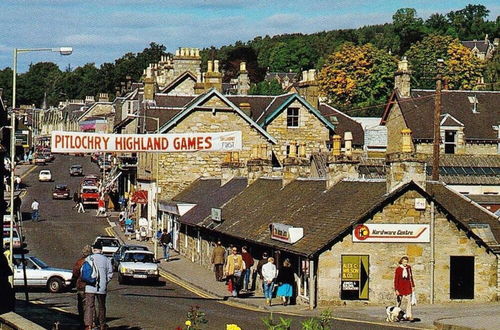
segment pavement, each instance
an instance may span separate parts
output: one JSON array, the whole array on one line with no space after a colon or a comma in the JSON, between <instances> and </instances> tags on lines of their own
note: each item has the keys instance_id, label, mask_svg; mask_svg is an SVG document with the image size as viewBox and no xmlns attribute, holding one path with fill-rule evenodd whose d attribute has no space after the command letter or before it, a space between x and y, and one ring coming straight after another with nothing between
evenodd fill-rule
<instances>
[{"instance_id":1,"label":"pavement","mask_svg":"<svg viewBox=\"0 0 500 330\"><path fill-rule=\"evenodd\" d=\"M160 260L160 272L163 277L185 288L201 297L213 299L226 304L244 309L253 310L267 311L279 314L308 317L317 317L325 310L331 310L333 318L337 320L363 322L367 324L380 324L385 322L385 306L335 306L318 308L311 310L305 305L296 305L282 306L277 298L272 306L266 306L264 297L259 289L249 294L243 293L241 297L235 298L231 296L224 283L215 281L214 273L210 270L185 258L176 252L171 250L171 261ZM397 327L421 329L463 330L470 329L500 329L500 302L488 303L469 303L461 301L456 303L436 304L431 305L427 304L417 305L414 309L414 315L419 318L420 322L411 323L405 322L385 324ZM143 245L147 246L153 251L153 241L137 241L131 237L126 237L121 229L117 224L118 213L113 212L108 219L111 225L109 233L117 237L125 243ZM188 279L185 274L189 274Z\"/></svg>"}]
</instances>

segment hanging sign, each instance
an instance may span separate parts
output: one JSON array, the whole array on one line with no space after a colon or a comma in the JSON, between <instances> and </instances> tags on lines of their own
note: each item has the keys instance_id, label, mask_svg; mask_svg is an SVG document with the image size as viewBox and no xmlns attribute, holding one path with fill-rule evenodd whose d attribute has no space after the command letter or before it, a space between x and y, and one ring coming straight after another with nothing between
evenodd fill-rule
<instances>
[{"instance_id":1,"label":"hanging sign","mask_svg":"<svg viewBox=\"0 0 500 330\"><path fill-rule=\"evenodd\" d=\"M144 190L139 190L134 192L131 199L133 203L134 202L140 204L147 204L148 202L148 191Z\"/></svg>"},{"instance_id":2,"label":"hanging sign","mask_svg":"<svg viewBox=\"0 0 500 330\"><path fill-rule=\"evenodd\" d=\"M272 239L292 244L300 240L303 236L303 228L295 227L289 225L277 223L272 223L270 227L271 227L271 239Z\"/></svg>"},{"instance_id":3,"label":"hanging sign","mask_svg":"<svg viewBox=\"0 0 500 330\"><path fill-rule=\"evenodd\" d=\"M158 153L162 152L227 151L236 151L242 149L242 131L205 133L156 134L108 134L77 132L53 131L51 137L51 151L54 153L79 153L102 152L149 152Z\"/></svg>"},{"instance_id":4,"label":"hanging sign","mask_svg":"<svg viewBox=\"0 0 500 330\"><path fill-rule=\"evenodd\" d=\"M365 223L356 226L353 230L353 242L404 242L423 243L430 242L430 225L426 224L369 224Z\"/></svg>"},{"instance_id":5,"label":"hanging sign","mask_svg":"<svg viewBox=\"0 0 500 330\"><path fill-rule=\"evenodd\" d=\"M341 258L342 267L341 274L341 300L368 300L369 284L369 256L365 255L342 255Z\"/></svg>"},{"instance_id":6,"label":"hanging sign","mask_svg":"<svg viewBox=\"0 0 500 330\"><path fill-rule=\"evenodd\" d=\"M213 221L220 222L222 221L221 210L220 208L211 208L211 218Z\"/></svg>"}]
</instances>

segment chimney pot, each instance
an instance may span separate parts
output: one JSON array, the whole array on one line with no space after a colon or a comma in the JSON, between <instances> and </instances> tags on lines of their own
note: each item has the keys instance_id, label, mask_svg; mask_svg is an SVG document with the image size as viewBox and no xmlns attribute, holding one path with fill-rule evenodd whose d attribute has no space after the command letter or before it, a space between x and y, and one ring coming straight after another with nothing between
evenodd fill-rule
<instances>
[{"instance_id":1,"label":"chimney pot","mask_svg":"<svg viewBox=\"0 0 500 330\"><path fill-rule=\"evenodd\" d=\"M214 67L214 72L219 72L219 60L215 60L213 61L214 65L213 65Z\"/></svg>"},{"instance_id":2,"label":"chimney pot","mask_svg":"<svg viewBox=\"0 0 500 330\"><path fill-rule=\"evenodd\" d=\"M315 81L315 71L317 70L313 69L310 69L308 72L308 81Z\"/></svg>"},{"instance_id":3,"label":"chimney pot","mask_svg":"<svg viewBox=\"0 0 500 330\"><path fill-rule=\"evenodd\" d=\"M344 133L345 149L345 155L349 157L353 156L352 155L352 138L353 140L352 133L350 132L346 132Z\"/></svg>"},{"instance_id":4,"label":"chimney pot","mask_svg":"<svg viewBox=\"0 0 500 330\"><path fill-rule=\"evenodd\" d=\"M402 137L402 147L401 151L404 153L410 153L412 152L411 137L411 133L412 133L411 129L410 129L406 128L408 129L404 129L401 131Z\"/></svg>"},{"instance_id":5,"label":"chimney pot","mask_svg":"<svg viewBox=\"0 0 500 330\"><path fill-rule=\"evenodd\" d=\"M242 61L240 64L240 72L244 72L247 71L246 68L246 62Z\"/></svg>"},{"instance_id":6,"label":"chimney pot","mask_svg":"<svg viewBox=\"0 0 500 330\"><path fill-rule=\"evenodd\" d=\"M213 61L209 60L207 63L207 72L213 72Z\"/></svg>"},{"instance_id":7,"label":"chimney pot","mask_svg":"<svg viewBox=\"0 0 500 330\"><path fill-rule=\"evenodd\" d=\"M341 152L341 136L339 135L335 135L334 134L333 139L332 155L335 157L336 157L340 156Z\"/></svg>"},{"instance_id":8,"label":"chimney pot","mask_svg":"<svg viewBox=\"0 0 500 330\"><path fill-rule=\"evenodd\" d=\"M303 71L302 72L302 82L304 82L308 80L308 72L309 71L305 70Z\"/></svg>"}]
</instances>

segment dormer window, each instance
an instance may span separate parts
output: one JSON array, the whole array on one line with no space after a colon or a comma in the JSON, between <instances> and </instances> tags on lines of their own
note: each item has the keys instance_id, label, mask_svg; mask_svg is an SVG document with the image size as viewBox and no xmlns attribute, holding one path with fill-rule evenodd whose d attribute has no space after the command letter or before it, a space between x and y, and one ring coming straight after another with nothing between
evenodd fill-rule
<instances>
[{"instance_id":1,"label":"dormer window","mask_svg":"<svg viewBox=\"0 0 500 330\"><path fill-rule=\"evenodd\" d=\"M444 144L445 154L455 154L456 150L457 141L456 140L456 131L454 130L446 130L445 133L445 139Z\"/></svg>"},{"instance_id":2,"label":"dormer window","mask_svg":"<svg viewBox=\"0 0 500 330\"><path fill-rule=\"evenodd\" d=\"M288 108L287 111L287 127L299 127L299 108Z\"/></svg>"}]
</instances>

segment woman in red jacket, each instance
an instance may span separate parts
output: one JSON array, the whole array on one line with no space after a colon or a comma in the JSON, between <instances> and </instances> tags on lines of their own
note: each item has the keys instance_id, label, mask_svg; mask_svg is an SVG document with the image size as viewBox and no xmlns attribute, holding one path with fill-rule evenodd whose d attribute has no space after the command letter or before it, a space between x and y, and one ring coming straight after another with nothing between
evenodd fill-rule
<instances>
[{"instance_id":1,"label":"woman in red jacket","mask_svg":"<svg viewBox=\"0 0 500 330\"><path fill-rule=\"evenodd\" d=\"M411 302L411 297L415 286L411 267L408 263L409 259L406 255L399 260L399 266L395 269L394 285L395 293L398 299L399 304L402 304L403 300L405 301L406 310L406 314L407 320L413 321Z\"/></svg>"}]
</instances>

